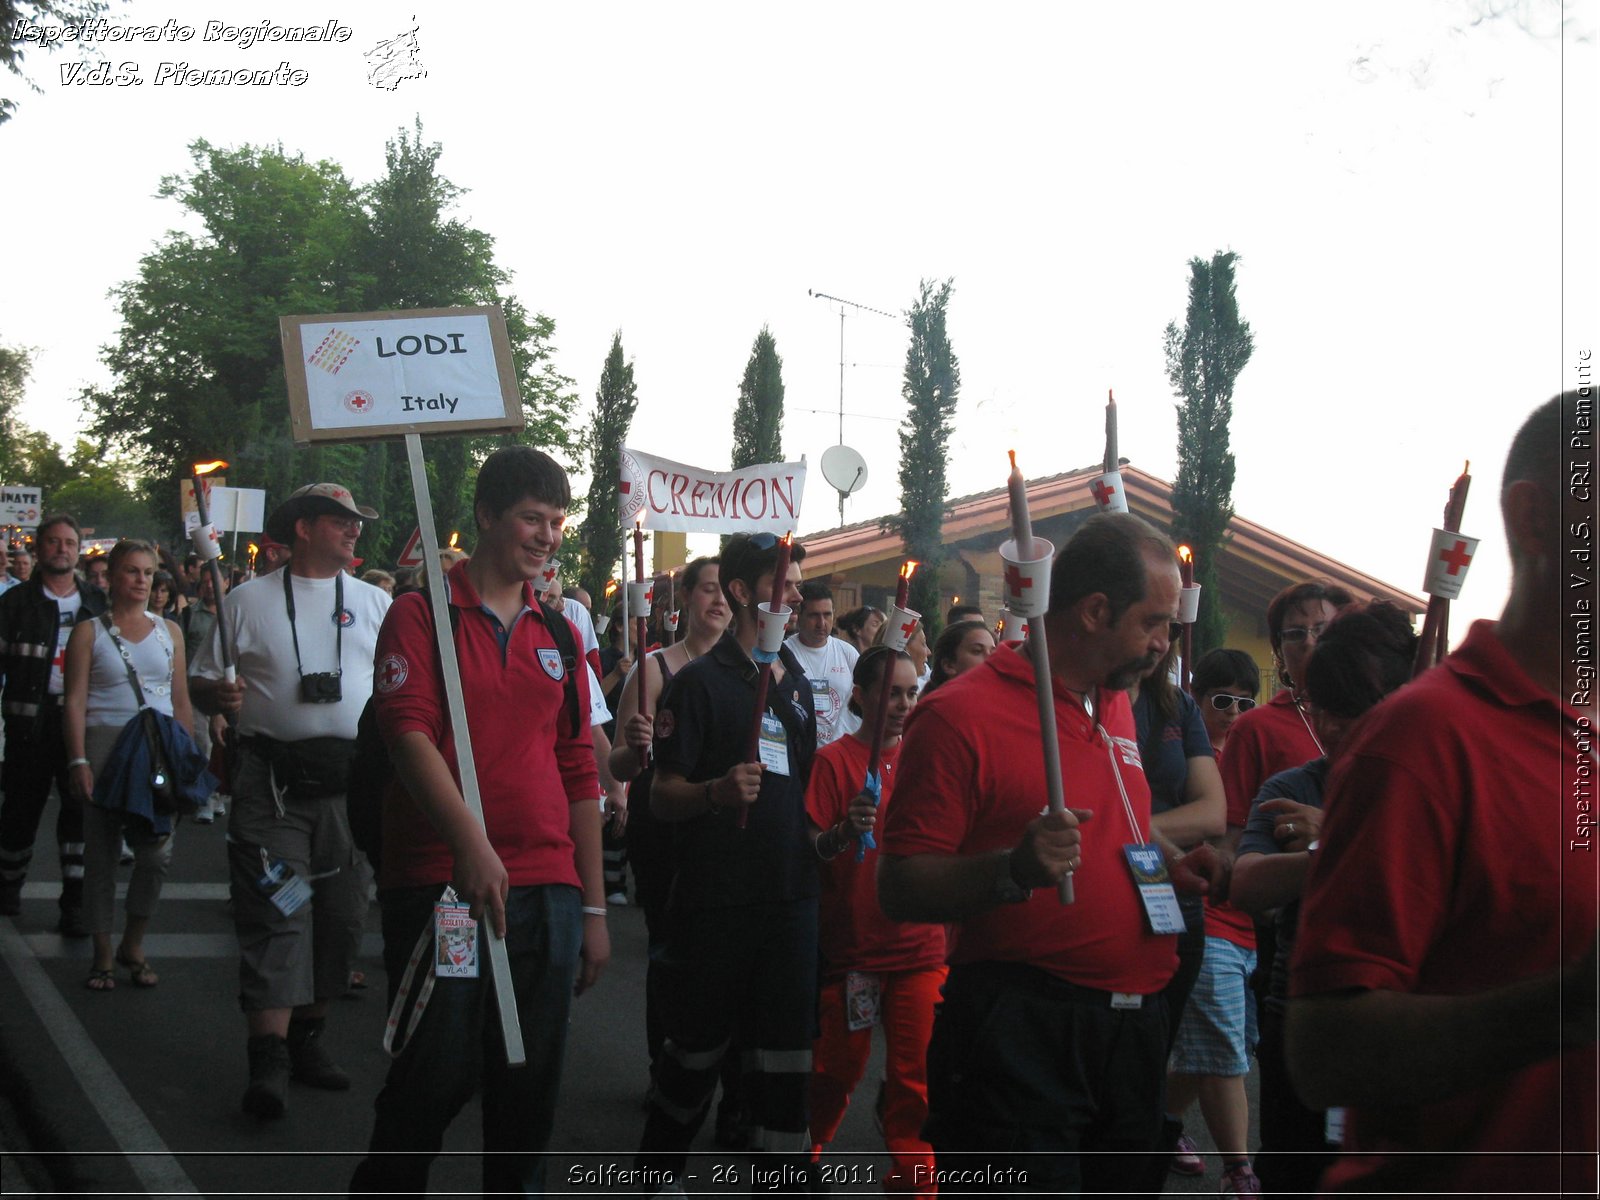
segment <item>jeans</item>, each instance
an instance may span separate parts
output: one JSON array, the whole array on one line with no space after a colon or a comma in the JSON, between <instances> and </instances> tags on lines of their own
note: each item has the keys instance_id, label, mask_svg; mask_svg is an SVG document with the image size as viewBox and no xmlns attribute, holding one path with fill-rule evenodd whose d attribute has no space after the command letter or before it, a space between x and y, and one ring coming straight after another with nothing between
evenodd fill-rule
<instances>
[{"instance_id":1,"label":"jeans","mask_svg":"<svg viewBox=\"0 0 1600 1200\"><path fill-rule=\"evenodd\" d=\"M507 1067L486 944L481 947L479 979L438 979L422 1020L392 1067L375 1104L376 1120L367 1158L357 1167L350 1192L425 1195L430 1164L441 1148L444 1131L481 1083L483 1122L483 1193L542 1196L544 1187L543 1153L551 1135L582 939L581 893L570 885L512 886L506 907L508 952L526 1058L524 1067ZM385 965L392 993L423 930L428 929L443 885L381 892Z\"/></svg>"}]
</instances>

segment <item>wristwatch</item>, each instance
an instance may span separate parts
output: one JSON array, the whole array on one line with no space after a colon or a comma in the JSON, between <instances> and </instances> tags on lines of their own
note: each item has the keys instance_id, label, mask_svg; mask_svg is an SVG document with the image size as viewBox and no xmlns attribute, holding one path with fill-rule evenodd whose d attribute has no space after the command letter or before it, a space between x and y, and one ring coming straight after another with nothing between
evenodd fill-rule
<instances>
[{"instance_id":1,"label":"wristwatch","mask_svg":"<svg viewBox=\"0 0 1600 1200\"><path fill-rule=\"evenodd\" d=\"M1014 877L1013 866L1013 849L1007 849L1002 854L999 861L1001 865L997 872L991 888L991 895L995 902L1002 904L1018 904L1026 901L1031 897L1032 889L1023 887Z\"/></svg>"}]
</instances>

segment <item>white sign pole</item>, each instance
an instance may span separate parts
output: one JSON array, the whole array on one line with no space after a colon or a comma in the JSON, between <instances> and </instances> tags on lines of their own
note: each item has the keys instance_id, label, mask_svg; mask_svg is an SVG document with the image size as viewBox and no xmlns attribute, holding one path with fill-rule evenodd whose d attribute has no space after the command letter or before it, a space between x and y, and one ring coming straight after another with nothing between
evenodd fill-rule
<instances>
[{"instance_id":1,"label":"white sign pole","mask_svg":"<svg viewBox=\"0 0 1600 1200\"><path fill-rule=\"evenodd\" d=\"M424 563L464 801L481 826L485 824L450 619L420 435L410 431L405 438L418 519ZM526 1062L506 946L490 929L482 940L487 945L508 1065L523 1066Z\"/></svg>"},{"instance_id":2,"label":"white sign pole","mask_svg":"<svg viewBox=\"0 0 1600 1200\"><path fill-rule=\"evenodd\" d=\"M627 563L629 546L628 541L628 530L622 533L623 546L619 578L621 582L622 604L621 613L623 632L623 657L630 657L630 638L629 601L627 589Z\"/></svg>"}]
</instances>

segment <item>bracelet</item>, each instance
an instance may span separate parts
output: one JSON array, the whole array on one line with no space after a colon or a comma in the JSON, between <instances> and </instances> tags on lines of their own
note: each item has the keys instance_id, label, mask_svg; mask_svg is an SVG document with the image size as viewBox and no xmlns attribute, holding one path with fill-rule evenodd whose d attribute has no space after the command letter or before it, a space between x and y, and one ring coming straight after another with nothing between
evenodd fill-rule
<instances>
[{"instance_id":1,"label":"bracelet","mask_svg":"<svg viewBox=\"0 0 1600 1200\"><path fill-rule=\"evenodd\" d=\"M837 825L820 834L815 843L816 852L822 861L829 861L841 854L848 844L848 835L841 832L841 827ZM824 849L824 841L831 841L830 848Z\"/></svg>"},{"instance_id":2,"label":"bracelet","mask_svg":"<svg viewBox=\"0 0 1600 1200\"><path fill-rule=\"evenodd\" d=\"M603 917L607 916L607 909L604 907L590 906L582 906L581 910L583 914L587 915Z\"/></svg>"},{"instance_id":3,"label":"bracelet","mask_svg":"<svg viewBox=\"0 0 1600 1200\"><path fill-rule=\"evenodd\" d=\"M79 766L90 766L90 760L85 757L78 757L70 760L67 764L68 769L73 769Z\"/></svg>"}]
</instances>

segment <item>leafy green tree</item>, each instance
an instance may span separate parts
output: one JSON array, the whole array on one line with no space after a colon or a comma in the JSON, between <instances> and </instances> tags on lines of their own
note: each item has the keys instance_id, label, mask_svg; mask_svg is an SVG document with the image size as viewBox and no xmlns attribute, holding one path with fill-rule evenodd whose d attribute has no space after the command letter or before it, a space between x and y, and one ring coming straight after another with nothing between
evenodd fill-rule
<instances>
[{"instance_id":1,"label":"leafy green tree","mask_svg":"<svg viewBox=\"0 0 1600 1200\"><path fill-rule=\"evenodd\" d=\"M172 232L141 260L139 275L115 290L123 320L117 341L102 352L115 382L88 396L95 434L146 463L145 493L159 504L170 505L170 485L196 461L227 459L229 484L267 489L269 507L302 483L326 479L345 481L386 517L363 540L362 555L377 563L392 562L414 524L403 451L387 444L292 446L277 319L283 315L498 303L504 312L529 426L520 436L571 460L570 382L554 370L549 347L554 322L528 312L509 290L509 276L493 262L493 238L449 215L464 191L437 172L442 146L424 142L420 125L387 143L386 174L359 188L332 162L311 162L280 147L217 148L202 140L191 144L191 170L163 179L159 194L177 202L199 226L196 232ZM436 519L441 529L471 529L471 479L476 464L501 438L432 438L426 451Z\"/></svg>"},{"instance_id":2,"label":"leafy green tree","mask_svg":"<svg viewBox=\"0 0 1600 1200\"><path fill-rule=\"evenodd\" d=\"M775 340L768 327L764 326L756 338L740 384L733 425L734 439L731 465L735 470L757 464L783 461L782 442L783 409L785 388L782 378L782 359L777 353Z\"/></svg>"},{"instance_id":3,"label":"leafy green tree","mask_svg":"<svg viewBox=\"0 0 1600 1200\"><path fill-rule=\"evenodd\" d=\"M138 537L160 540L166 532L147 500L131 483L133 473L129 461L106 457L102 446L88 439L79 438L66 468L66 479L46 498L49 510L70 512L91 537Z\"/></svg>"},{"instance_id":4,"label":"leafy green tree","mask_svg":"<svg viewBox=\"0 0 1600 1200\"><path fill-rule=\"evenodd\" d=\"M25 22L35 26L59 27L67 24L92 21L104 15L110 6L108 0L3 0L0 4L0 28L5 34L0 40L0 64L32 91L38 93L42 91L25 72L22 63L26 47L39 43L11 36L15 28ZM16 101L0 95L0 124L14 116L17 106ZM75 48L82 43L73 42Z\"/></svg>"},{"instance_id":5,"label":"leafy green tree","mask_svg":"<svg viewBox=\"0 0 1600 1200\"><path fill-rule=\"evenodd\" d=\"M580 582L597 604L601 603L617 552L620 530L618 484L619 457L637 407L637 392L632 361L625 360L620 331L616 332L597 388L595 418L585 440L589 455L591 482L586 511L580 533Z\"/></svg>"},{"instance_id":6,"label":"leafy green tree","mask_svg":"<svg viewBox=\"0 0 1600 1200\"><path fill-rule=\"evenodd\" d=\"M947 314L953 279L938 283L923 279L918 299L906 315L911 334L901 390L909 408L900 430L900 461L901 512L883 521L884 528L902 536L906 555L921 564L911 582L909 607L922 613L928 639L935 639L942 628L939 571L945 557L942 527L946 509L948 445L960 387L960 368L947 333Z\"/></svg>"},{"instance_id":7,"label":"leafy green tree","mask_svg":"<svg viewBox=\"0 0 1600 1200\"><path fill-rule=\"evenodd\" d=\"M24 396L31 369L31 354L26 348L0 345L0 482L28 482L16 475L15 460L15 441L22 427L17 415Z\"/></svg>"},{"instance_id":8,"label":"leafy green tree","mask_svg":"<svg viewBox=\"0 0 1600 1200\"><path fill-rule=\"evenodd\" d=\"M1209 262L1199 257L1190 261L1189 299L1183 329L1170 322L1164 334L1167 378L1181 402L1176 406L1178 426L1178 472L1172 495L1174 539L1193 548L1198 564L1196 580L1203 588L1193 641L1196 656L1223 644L1228 626L1219 604L1218 565L1234 510L1231 493L1235 477L1235 460L1231 451L1229 430L1235 382L1253 354L1253 337L1248 323L1240 319L1235 288L1236 253L1216 252Z\"/></svg>"}]
</instances>

